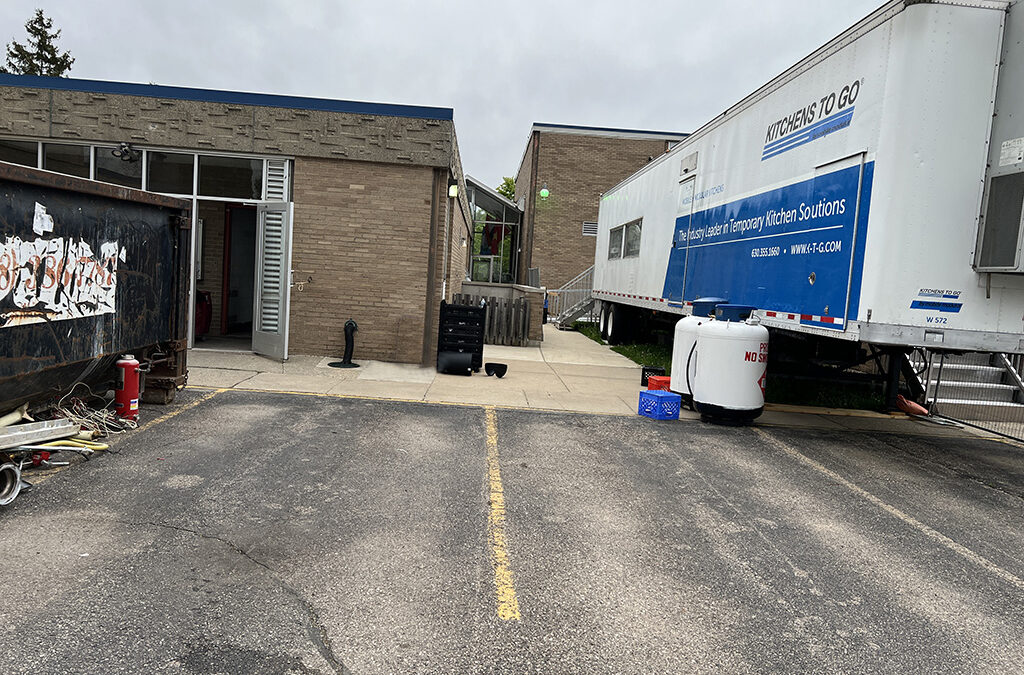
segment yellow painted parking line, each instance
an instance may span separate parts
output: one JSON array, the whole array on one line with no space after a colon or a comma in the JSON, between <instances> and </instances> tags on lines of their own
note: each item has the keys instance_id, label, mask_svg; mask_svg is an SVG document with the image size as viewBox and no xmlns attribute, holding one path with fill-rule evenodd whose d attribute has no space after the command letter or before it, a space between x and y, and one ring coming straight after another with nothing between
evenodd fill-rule
<instances>
[{"instance_id":1,"label":"yellow painted parking line","mask_svg":"<svg viewBox=\"0 0 1024 675\"><path fill-rule=\"evenodd\" d=\"M139 427L135 431L143 431L151 428L185 411L195 407L217 395L227 390L224 389L216 389L199 398L148 422ZM39 485L58 473L74 466L74 463L69 465L53 467L44 473L33 473L25 478L31 478L32 485Z\"/></svg>"},{"instance_id":2,"label":"yellow painted parking line","mask_svg":"<svg viewBox=\"0 0 1024 675\"><path fill-rule=\"evenodd\" d=\"M181 406L173 410L138 427L135 431L139 432L147 430L165 421L201 404L219 394L227 390L222 388L218 388L195 400Z\"/></svg>"},{"instance_id":3,"label":"yellow painted parking line","mask_svg":"<svg viewBox=\"0 0 1024 675\"><path fill-rule=\"evenodd\" d=\"M754 432L770 445L848 489L875 506L946 548L1019 589L1024 590L1024 581L1009 571L999 566L992 561L941 533L896 507L891 505L870 492L807 456L794 447L760 429L755 428Z\"/></svg>"},{"instance_id":4,"label":"yellow painted parking line","mask_svg":"<svg viewBox=\"0 0 1024 675\"><path fill-rule=\"evenodd\" d=\"M514 578L509 559L505 526L505 500L501 478L498 448L498 442L495 407L489 406L485 408L487 437L487 458L490 508L488 518L489 537L494 575L498 617L506 621L517 621L521 618L519 605L515 589Z\"/></svg>"}]
</instances>

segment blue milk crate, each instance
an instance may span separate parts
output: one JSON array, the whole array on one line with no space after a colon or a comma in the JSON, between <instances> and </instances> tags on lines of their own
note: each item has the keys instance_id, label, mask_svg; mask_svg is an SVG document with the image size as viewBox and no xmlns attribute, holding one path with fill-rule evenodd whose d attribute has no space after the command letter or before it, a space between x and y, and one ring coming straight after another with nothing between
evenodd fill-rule
<instances>
[{"instance_id":1,"label":"blue milk crate","mask_svg":"<svg viewBox=\"0 0 1024 675\"><path fill-rule=\"evenodd\" d=\"M638 413L640 415L659 420L678 420L681 406L681 396L674 392L659 390L649 390L639 392Z\"/></svg>"}]
</instances>

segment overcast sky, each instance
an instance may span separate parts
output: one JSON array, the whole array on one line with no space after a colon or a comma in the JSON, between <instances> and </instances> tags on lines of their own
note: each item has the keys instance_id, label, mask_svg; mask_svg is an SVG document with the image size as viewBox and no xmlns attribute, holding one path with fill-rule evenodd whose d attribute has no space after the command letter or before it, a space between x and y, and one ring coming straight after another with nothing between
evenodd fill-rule
<instances>
[{"instance_id":1,"label":"overcast sky","mask_svg":"<svg viewBox=\"0 0 1024 675\"><path fill-rule=\"evenodd\" d=\"M24 40L23 25L38 5L63 31L59 45L76 57L72 77L454 108L457 133L465 171L493 186L516 171L533 121L669 131L691 131L873 10L883 0L750 0L625 2L584 1L448 2L309 0L90 0L4 0L0 5L0 41Z\"/></svg>"}]
</instances>

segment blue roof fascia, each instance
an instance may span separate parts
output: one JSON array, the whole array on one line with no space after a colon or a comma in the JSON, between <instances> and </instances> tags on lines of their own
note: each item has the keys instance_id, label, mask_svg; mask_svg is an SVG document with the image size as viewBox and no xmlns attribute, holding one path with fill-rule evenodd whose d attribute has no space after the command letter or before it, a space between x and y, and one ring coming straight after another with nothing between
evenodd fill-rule
<instances>
[{"instance_id":1,"label":"blue roof fascia","mask_svg":"<svg viewBox=\"0 0 1024 675\"><path fill-rule=\"evenodd\" d=\"M0 86L31 88L146 97L254 106L313 110L331 112L453 121L453 109L448 108L376 103L216 90L81 79L6 74L0 73Z\"/></svg>"}]
</instances>

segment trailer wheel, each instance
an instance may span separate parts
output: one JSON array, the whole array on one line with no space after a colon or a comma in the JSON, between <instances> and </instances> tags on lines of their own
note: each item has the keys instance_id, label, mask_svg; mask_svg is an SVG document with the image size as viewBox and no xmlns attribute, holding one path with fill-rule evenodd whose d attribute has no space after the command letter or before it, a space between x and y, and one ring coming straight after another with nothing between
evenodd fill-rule
<instances>
[{"instance_id":1,"label":"trailer wheel","mask_svg":"<svg viewBox=\"0 0 1024 675\"><path fill-rule=\"evenodd\" d=\"M601 303L599 313L599 331L601 339L607 340L608 313L609 307L609 303Z\"/></svg>"},{"instance_id":2,"label":"trailer wheel","mask_svg":"<svg viewBox=\"0 0 1024 675\"><path fill-rule=\"evenodd\" d=\"M627 307L617 304L612 304L609 309L606 322L607 330L607 342L611 345L617 345L628 341L630 337L629 311Z\"/></svg>"}]
</instances>

